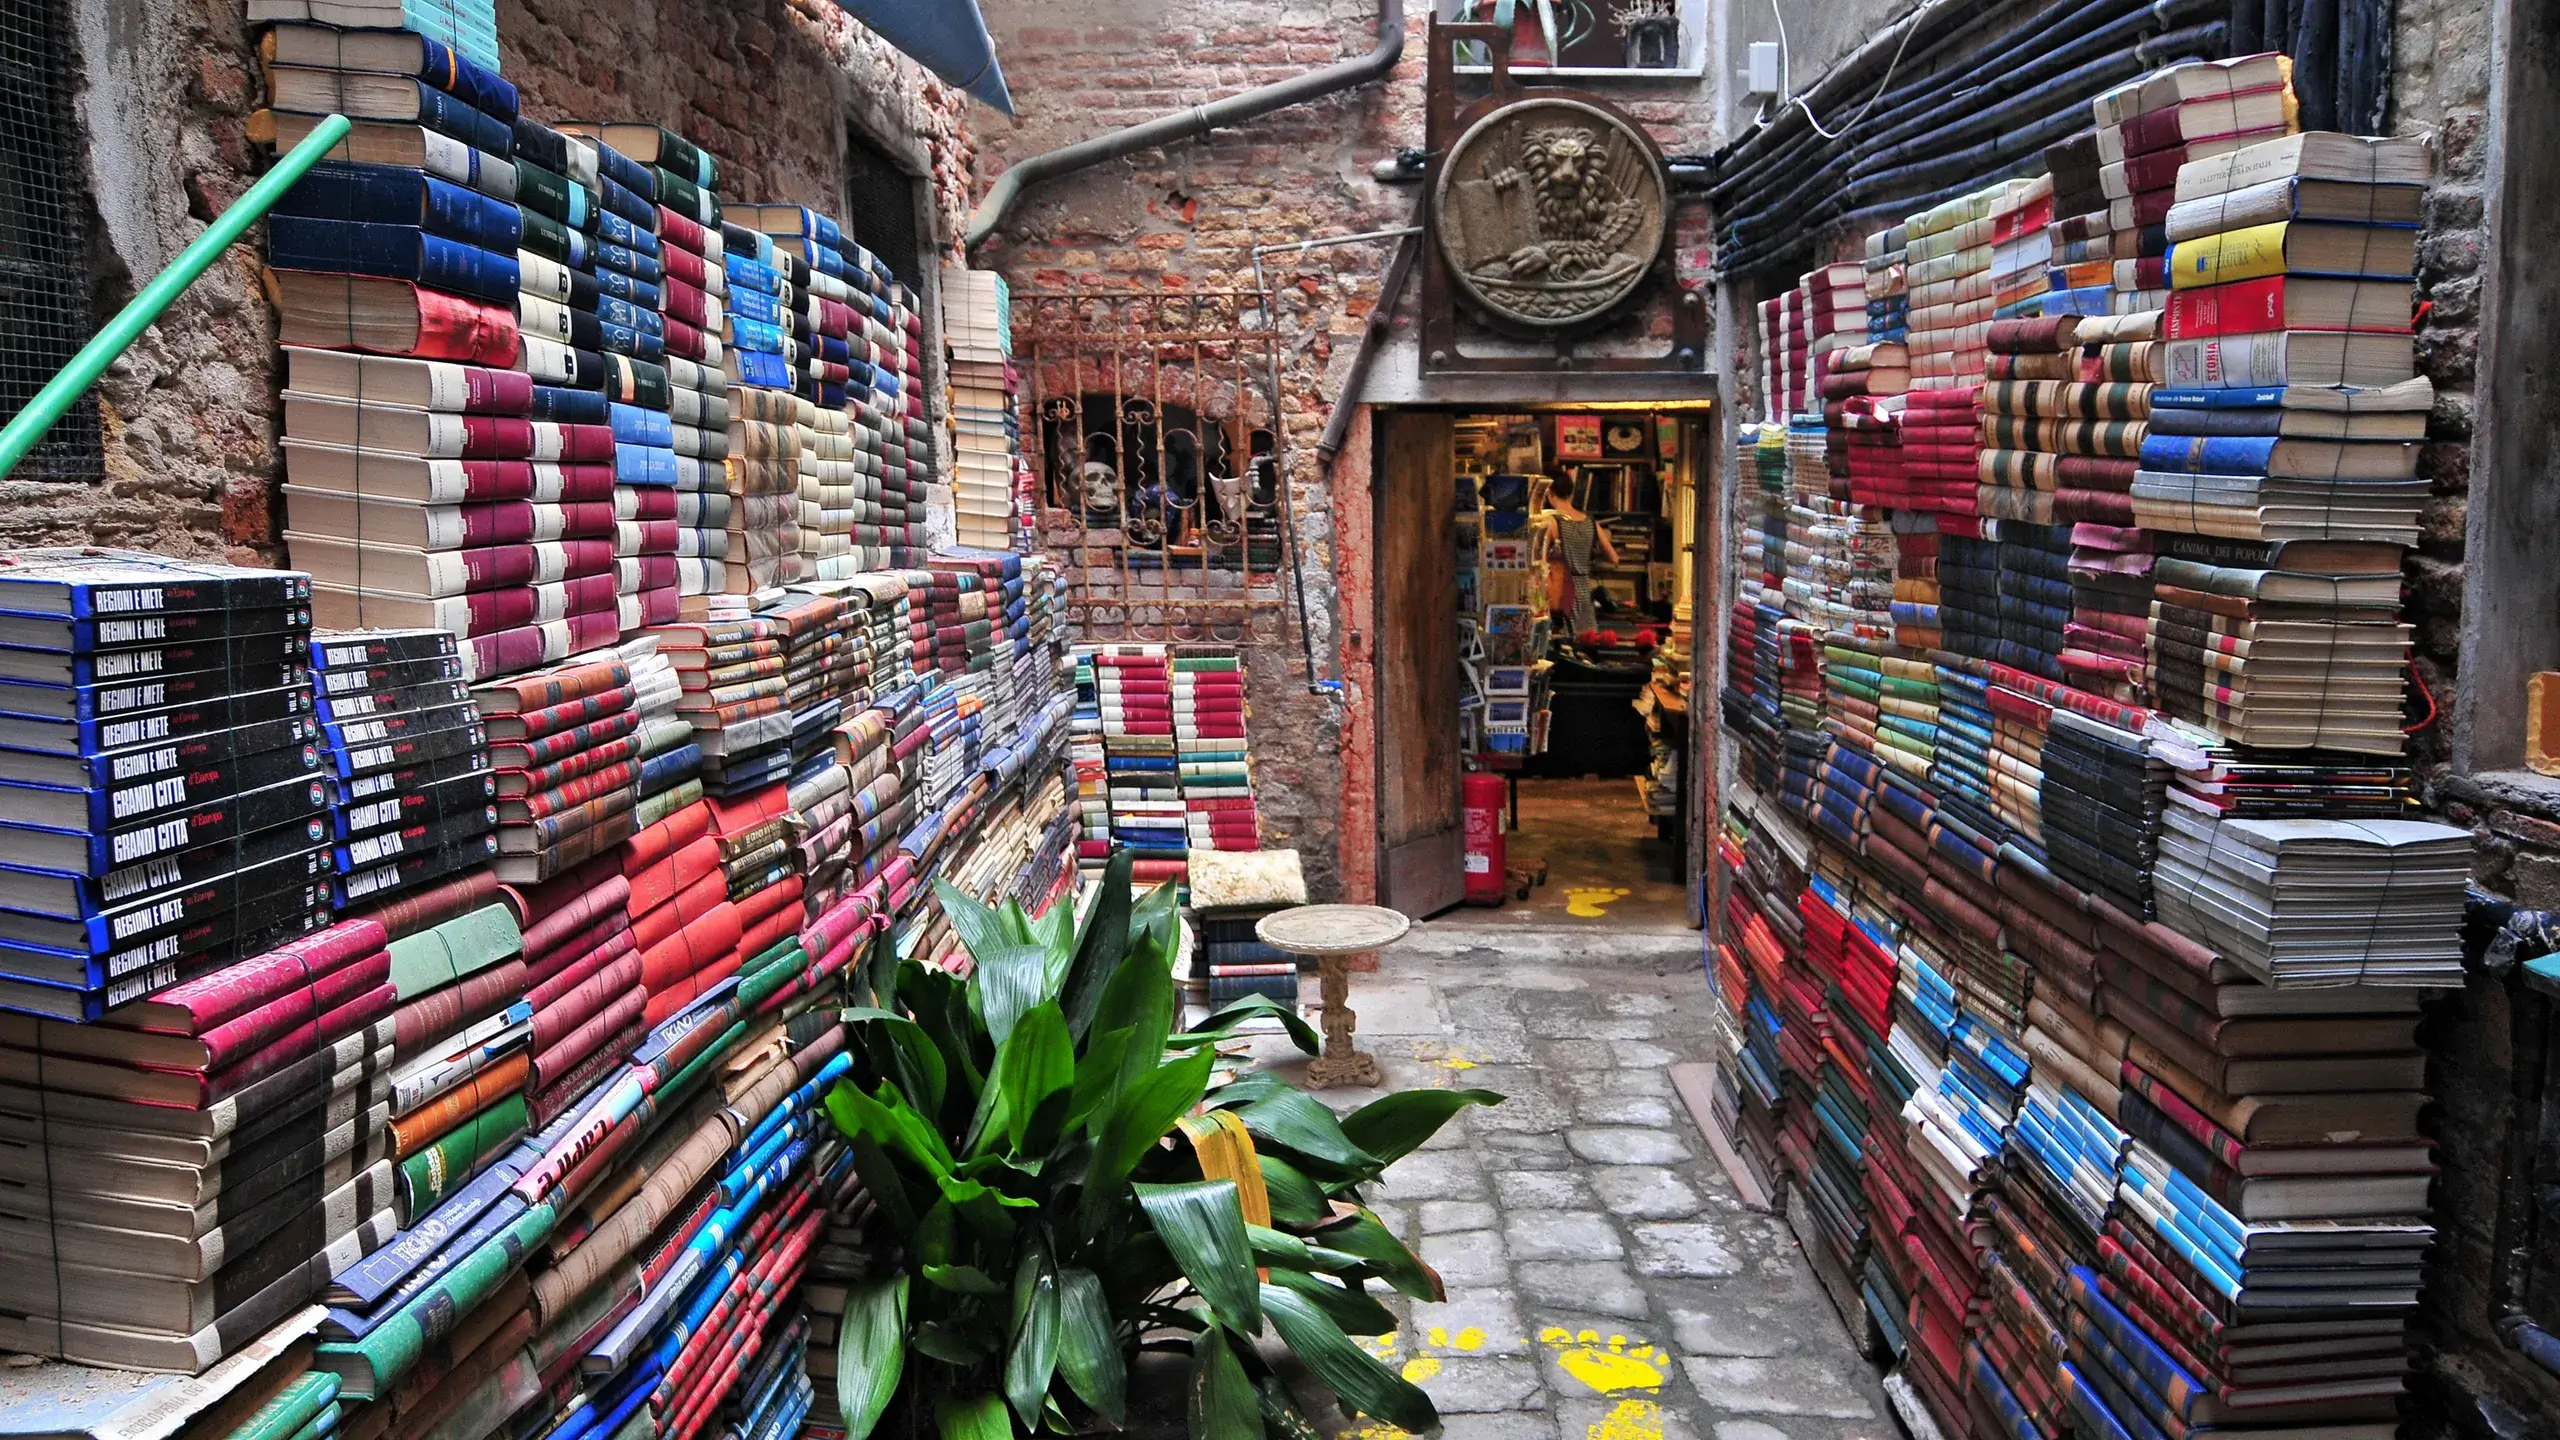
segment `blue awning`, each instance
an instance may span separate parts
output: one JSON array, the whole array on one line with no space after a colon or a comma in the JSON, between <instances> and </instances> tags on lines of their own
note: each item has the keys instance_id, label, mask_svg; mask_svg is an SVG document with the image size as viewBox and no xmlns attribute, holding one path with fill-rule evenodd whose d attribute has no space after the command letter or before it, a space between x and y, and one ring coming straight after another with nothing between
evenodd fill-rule
<instances>
[{"instance_id":1,"label":"blue awning","mask_svg":"<svg viewBox=\"0 0 2560 1440\"><path fill-rule=\"evenodd\" d=\"M947 82L1010 116L1015 110L988 30L976 0L836 0L837 4L883 38Z\"/></svg>"}]
</instances>

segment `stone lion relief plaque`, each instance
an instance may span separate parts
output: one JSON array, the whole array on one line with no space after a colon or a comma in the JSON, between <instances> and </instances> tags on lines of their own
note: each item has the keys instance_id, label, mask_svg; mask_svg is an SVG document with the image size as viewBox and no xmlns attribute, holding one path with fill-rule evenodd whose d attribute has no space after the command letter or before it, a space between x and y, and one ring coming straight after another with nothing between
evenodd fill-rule
<instances>
[{"instance_id":1,"label":"stone lion relief plaque","mask_svg":"<svg viewBox=\"0 0 2560 1440\"><path fill-rule=\"evenodd\" d=\"M1653 145L1621 118L1579 101L1551 97L1517 101L1489 112L1457 139L1435 185L1436 235L1450 273L1468 298L1502 323L1544 331L1567 330L1598 320L1625 302L1645 280L1667 240L1668 185Z\"/></svg>"}]
</instances>

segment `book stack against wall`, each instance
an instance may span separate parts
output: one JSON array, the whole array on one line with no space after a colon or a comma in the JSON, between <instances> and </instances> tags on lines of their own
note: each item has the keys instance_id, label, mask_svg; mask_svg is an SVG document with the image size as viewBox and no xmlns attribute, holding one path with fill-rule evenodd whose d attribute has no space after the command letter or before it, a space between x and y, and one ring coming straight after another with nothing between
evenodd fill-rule
<instances>
[{"instance_id":1,"label":"book stack against wall","mask_svg":"<svg viewBox=\"0 0 2560 1440\"><path fill-rule=\"evenodd\" d=\"M1834 368L1838 354L1865 342L1867 323L1865 290L1866 272L1863 261L1849 261L1820 266L1801 277L1799 289L1804 298L1807 364L1807 409L1816 409L1828 395L1827 381Z\"/></svg>"},{"instance_id":2,"label":"book stack against wall","mask_svg":"<svg viewBox=\"0 0 2560 1440\"><path fill-rule=\"evenodd\" d=\"M944 331L948 355L955 442L953 485L958 543L995 550L1013 548L1013 458L1021 451L1013 374L1009 292L1001 274L946 266L943 279Z\"/></svg>"},{"instance_id":3,"label":"book stack against wall","mask_svg":"<svg viewBox=\"0 0 2560 1440\"><path fill-rule=\"evenodd\" d=\"M669 376L667 300L654 171L601 137L607 127L572 125L547 134L520 126L520 144L555 149L577 180L593 177L594 202L567 231L582 238L584 272L593 280L599 335L597 398L583 403L603 405L613 432L615 479L615 566L622 628L626 633L673 619L678 611L681 558L678 488L680 462L705 458L695 415L679 428Z\"/></svg>"},{"instance_id":4,"label":"book stack against wall","mask_svg":"<svg viewBox=\"0 0 2560 1440\"><path fill-rule=\"evenodd\" d=\"M333 874L329 757L315 710L310 675L311 577L108 550L24 550L0 559L0 1006L77 1022L327 926Z\"/></svg>"},{"instance_id":5,"label":"book stack against wall","mask_svg":"<svg viewBox=\"0 0 2560 1440\"><path fill-rule=\"evenodd\" d=\"M1249 709L1244 662L1240 655L1187 651L1172 657L1171 694L1179 778L1185 807L1187 847L1192 850L1257 851L1261 843L1247 744Z\"/></svg>"},{"instance_id":6,"label":"book stack against wall","mask_svg":"<svg viewBox=\"0 0 2560 1440\"><path fill-rule=\"evenodd\" d=\"M454 636L442 630L333 631L310 641L314 695L335 788L333 811L337 907L366 908L491 862L498 853L498 781L490 762L487 733L463 675L464 666Z\"/></svg>"},{"instance_id":7,"label":"book stack against wall","mask_svg":"<svg viewBox=\"0 0 2560 1440\"><path fill-rule=\"evenodd\" d=\"M1187 858L1187 821L1180 796L1178 747L1174 727L1169 656L1162 645L1138 644L1088 647L1095 670L1103 730L1113 842L1134 852L1136 883L1147 888L1163 880L1181 878Z\"/></svg>"},{"instance_id":8,"label":"book stack against wall","mask_svg":"<svg viewBox=\"0 0 2560 1440\"><path fill-rule=\"evenodd\" d=\"M474 691L498 773L500 819L498 873L508 884L538 884L608 851L629 837L634 827L642 747L641 721L630 665L611 651L567 665L485 685Z\"/></svg>"},{"instance_id":9,"label":"book stack against wall","mask_svg":"<svg viewBox=\"0 0 2560 1440\"><path fill-rule=\"evenodd\" d=\"M1909 297L1908 336L1915 389L1969 388L1982 370L1983 336L1991 318L1992 204L2014 188L2023 188L2025 182L2003 183L1944 202L1906 222L1906 279Z\"/></svg>"},{"instance_id":10,"label":"book stack against wall","mask_svg":"<svg viewBox=\"0 0 2560 1440\"><path fill-rule=\"evenodd\" d=\"M856 542L864 569L882 570L917 562L926 550L921 536L924 484L931 469L932 436L916 422L924 413L920 319L912 310L913 296L876 255L849 239L845 249L850 300L848 338L852 362L848 391L863 482L856 517ZM902 319L919 322L913 335L900 328Z\"/></svg>"},{"instance_id":11,"label":"book stack against wall","mask_svg":"<svg viewBox=\"0 0 2560 1440\"><path fill-rule=\"evenodd\" d=\"M2067 290L2057 295L2054 280L2070 278L2054 273L2050 227L2053 211L2053 180L2048 174L2005 189L1993 201L1989 210L1991 255L1984 282L1989 291L1991 321L2071 312L2073 297Z\"/></svg>"},{"instance_id":12,"label":"book stack against wall","mask_svg":"<svg viewBox=\"0 0 2560 1440\"><path fill-rule=\"evenodd\" d=\"M1096 657L1089 648L1077 646L1073 654L1074 706L1071 719L1070 761L1076 785L1078 819L1077 864L1084 878L1099 877L1111 849L1110 800L1106 744Z\"/></svg>"},{"instance_id":13,"label":"book stack against wall","mask_svg":"<svg viewBox=\"0 0 2560 1440\"><path fill-rule=\"evenodd\" d=\"M394 998L382 925L350 919L126 1004L95 1025L0 1016L0 1113L16 1138L7 1161L10 1197L0 1209L0 1280L10 1298L0 1343L13 1351L109 1366L198 1374L309 1304L332 1279L392 1236L395 1181L388 1136Z\"/></svg>"},{"instance_id":14,"label":"book stack against wall","mask_svg":"<svg viewBox=\"0 0 2560 1440\"><path fill-rule=\"evenodd\" d=\"M2119 270L2117 260L2131 256L2119 250L2102 172L2097 133L2094 126L2047 145L2042 154L2052 192L2048 236L2050 291L2044 313L2089 316L2117 313L2118 296L2114 280L2137 272ZM2159 259L2166 249L2157 249L2151 271L2158 289Z\"/></svg>"},{"instance_id":15,"label":"book stack against wall","mask_svg":"<svg viewBox=\"0 0 2560 1440\"><path fill-rule=\"evenodd\" d=\"M1265 996L1294 1008L1298 995L1299 959L1260 940L1256 927L1264 917L1307 903L1305 883L1295 850L1205 857L1194 868L1189 920L1194 939L1187 989L1212 1012L1246 997Z\"/></svg>"},{"instance_id":16,"label":"book stack against wall","mask_svg":"<svg viewBox=\"0 0 2560 1440\"><path fill-rule=\"evenodd\" d=\"M2063 677L2078 688L2129 704L2148 700L2146 655L2157 538L2133 524L2129 490L2140 463L2136 455L2083 456L2065 461L2058 474L2053 518L2071 527L2071 610L2059 659ZM2151 398L2160 372L2159 311L2082 318L2076 335L2078 379L2085 386L2106 386L2108 394L2121 396L2123 411L2142 414L2146 438L2152 421Z\"/></svg>"},{"instance_id":17,"label":"book stack against wall","mask_svg":"<svg viewBox=\"0 0 2560 1440\"><path fill-rule=\"evenodd\" d=\"M798 390L798 365L804 345L793 330L794 287L769 235L717 220L707 228L721 237L721 263L727 278L727 360L731 426L727 478L730 501L727 597L706 607L705 615L732 616L753 612L756 594L797 577L799 457L804 401Z\"/></svg>"},{"instance_id":18,"label":"book stack against wall","mask_svg":"<svg viewBox=\"0 0 2560 1440\"><path fill-rule=\"evenodd\" d=\"M797 467L797 541L794 579L840 579L858 571L852 540L857 496L848 383L851 377L849 333L853 321L839 226L832 219L800 205L742 204L726 207L727 221L766 235L776 264L791 282L790 330L803 349L796 369L801 393L812 405L803 413Z\"/></svg>"},{"instance_id":19,"label":"book stack against wall","mask_svg":"<svg viewBox=\"0 0 2560 1440\"><path fill-rule=\"evenodd\" d=\"M1837 446L1836 464L1846 481L1849 501L1858 506L1910 506L1914 501L1901 465L1901 419L1910 385L1907 348L1897 342L1872 342L1839 351L1823 389L1825 411Z\"/></svg>"},{"instance_id":20,"label":"book stack against wall","mask_svg":"<svg viewBox=\"0 0 2560 1440\"><path fill-rule=\"evenodd\" d=\"M2114 307L2120 314L2160 308L2166 303L2166 216L2177 200L2176 189L2181 167L2283 135L2296 128L2296 105L2290 86L2291 58L2271 53L2169 66L2104 93L2092 100L2100 189L2108 202Z\"/></svg>"},{"instance_id":21,"label":"book stack against wall","mask_svg":"<svg viewBox=\"0 0 2560 1440\"><path fill-rule=\"evenodd\" d=\"M2234 743L2396 755L2401 749L2401 697L2409 631L2398 622L2397 551L2413 544L2425 483L2415 471L2424 382L2414 383L2406 295L2415 231L2401 224L2286 220L2206 233L2173 244L2165 392L2177 403L2176 429L2146 442L2132 500L2137 521L2162 535L2151 649L2156 691L2169 713L2209 726ZM2214 223L2215 187L2273 169L2275 188L2300 190L2304 157L2338 157L2328 168L2400 176L2425 173L2422 148L2314 134L2289 137L2198 162L2194 201L2181 228ZM2408 184L2321 182L2336 191L2370 194L2341 208L2407 206ZM2358 328L2308 331L2294 308L2316 294L2334 307L2317 318ZM2346 420L2285 431L2298 399ZM2224 399L2263 399L2268 405L2224 405Z\"/></svg>"},{"instance_id":22,"label":"book stack against wall","mask_svg":"<svg viewBox=\"0 0 2560 1440\"><path fill-rule=\"evenodd\" d=\"M522 1136L528 1126L529 1016L521 932L490 871L484 869L394 902L376 915L389 934L390 984L396 995L390 1131L398 1176L398 1213L403 1228L413 1224Z\"/></svg>"},{"instance_id":23,"label":"book stack against wall","mask_svg":"<svg viewBox=\"0 0 2560 1440\"><path fill-rule=\"evenodd\" d=\"M892 334L903 335L902 359L897 367L898 390L903 406L903 426L906 443L903 456L893 451L892 481L898 478L898 466L903 466L907 499L906 543L910 560L926 548L922 533L924 488L940 470L937 430L931 417L926 380L925 320L922 297L908 284L891 279ZM1015 407L1008 403L1007 415L1018 477L1023 472ZM1006 376L1012 392L1019 394L1019 374L1009 365ZM1010 351L1010 303L1005 304L1005 342ZM873 266L886 279L890 274L887 265L873 258Z\"/></svg>"},{"instance_id":24,"label":"book stack against wall","mask_svg":"<svg viewBox=\"0 0 2560 1440\"><path fill-rule=\"evenodd\" d=\"M475 675L533 664L566 637L543 627L570 614L564 552L536 546L564 539L548 506L588 477L547 471L537 459L579 442L571 432L534 418L528 386L470 371L305 354L334 349L510 369L526 364L516 319L525 266L513 149L517 99L513 85L440 42L410 31L348 31L280 24L260 42L273 106L252 128L262 138L290 146L333 110L363 121L334 159L312 170L270 215L268 288L290 356L285 424L288 543L319 581L314 606L323 627L428 626L460 634Z\"/></svg>"},{"instance_id":25,"label":"book stack against wall","mask_svg":"<svg viewBox=\"0 0 2560 1440\"><path fill-rule=\"evenodd\" d=\"M1843 1083L1835 1051L1841 1041L1832 1008L1833 981L1842 969L1845 917L1825 870L1833 852L1817 847L1817 868L1797 906L1805 924L1805 961L1781 1000L1781 1016L1791 1043L1781 1046L1782 1057L1805 1062L1806 1070L1788 1075L1793 1103L1779 1142L1803 1184L1801 1195L1812 1240L1806 1247L1818 1279L1832 1290L1844 1313L1855 1315L1861 1308L1852 1276L1864 1265L1867 1234L1860 1209L1846 1199L1855 1192L1855 1174L1865 1126L1862 1097ZM1792 1038L1809 1037L1810 1051L1798 1053Z\"/></svg>"},{"instance_id":26,"label":"book stack against wall","mask_svg":"<svg viewBox=\"0 0 2560 1440\"><path fill-rule=\"evenodd\" d=\"M1896 226L1869 234L1864 245L1864 288L1867 301L1867 340L1874 344L1901 344L1907 339L1909 310L1907 277L1904 266L1908 234L1906 226Z\"/></svg>"},{"instance_id":27,"label":"book stack against wall","mask_svg":"<svg viewBox=\"0 0 2560 1440\"><path fill-rule=\"evenodd\" d=\"M1810 837L1785 814L1755 798L1748 809L1730 812L1720 855L1723 861L1723 905L1728 927L1719 945L1716 965L1720 999L1730 1013L1739 1046L1730 1058L1735 1082L1734 1140L1747 1166L1772 1193L1785 1170L1778 1137L1790 1113L1778 1046L1784 1032L1776 1001L1792 956L1801 954L1804 924L1795 898L1803 893L1812 852Z\"/></svg>"}]
</instances>

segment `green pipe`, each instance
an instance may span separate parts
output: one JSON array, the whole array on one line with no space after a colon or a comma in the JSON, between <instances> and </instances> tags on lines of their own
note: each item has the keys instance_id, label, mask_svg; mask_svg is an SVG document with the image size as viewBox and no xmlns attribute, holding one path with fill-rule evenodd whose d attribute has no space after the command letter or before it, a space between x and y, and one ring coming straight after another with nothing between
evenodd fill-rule
<instances>
[{"instance_id":1,"label":"green pipe","mask_svg":"<svg viewBox=\"0 0 2560 1440\"><path fill-rule=\"evenodd\" d=\"M78 352L0 432L0 479L5 479L84 392L232 243L265 214L310 168L346 136L351 126L345 116L327 115L303 142L283 157L188 246Z\"/></svg>"}]
</instances>

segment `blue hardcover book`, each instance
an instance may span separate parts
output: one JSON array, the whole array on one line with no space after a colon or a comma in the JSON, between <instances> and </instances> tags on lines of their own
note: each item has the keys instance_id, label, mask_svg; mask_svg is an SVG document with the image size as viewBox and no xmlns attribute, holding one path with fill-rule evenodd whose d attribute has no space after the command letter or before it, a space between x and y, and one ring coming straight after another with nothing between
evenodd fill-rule
<instances>
[{"instance_id":1,"label":"blue hardcover book","mask_svg":"<svg viewBox=\"0 0 2560 1440\"><path fill-rule=\"evenodd\" d=\"M2193 1424L2195 1407L2209 1395L2209 1387L2178 1364L2137 1324L2101 1292L2095 1276L2086 1266L2074 1265L2069 1273L2065 1288L2072 1302L2130 1367L2148 1390L2165 1402L2171 1414Z\"/></svg>"},{"instance_id":2,"label":"blue hardcover book","mask_svg":"<svg viewBox=\"0 0 2560 1440\"><path fill-rule=\"evenodd\" d=\"M652 208L641 223L655 225L654 206L658 196L658 184L655 171L597 139L585 136L585 142L596 154L600 177L611 180L650 204Z\"/></svg>"},{"instance_id":3,"label":"blue hardcover book","mask_svg":"<svg viewBox=\"0 0 2560 1440\"><path fill-rule=\"evenodd\" d=\"M609 417L607 396L600 391L538 385L534 387L534 406L532 418L538 421L579 424L605 424Z\"/></svg>"},{"instance_id":4,"label":"blue hardcover book","mask_svg":"<svg viewBox=\"0 0 2560 1440\"><path fill-rule=\"evenodd\" d=\"M2155 407L2148 422L2148 436L2209 437L2279 437L2285 412L2277 407L2224 408L2202 407Z\"/></svg>"},{"instance_id":5,"label":"blue hardcover book","mask_svg":"<svg viewBox=\"0 0 2560 1440\"><path fill-rule=\"evenodd\" d=\"M389 1245L366 1256L335 1277L324 1299L358 1311L371 1311L381 1299L408 1280L454 1238L466 1232L501 1199L527 1166L520 1150L486 1170L395 1237Z\"/></svg>"},{"instance_id":6,"label":"blue hardcover book","mask_svg":"<svg viewBox=\"0 0 2560 1440\"><path fill-rule=\"evenodd\" d=\"M464 141L475 149L502 156L513 153L513 124L478 108L461 97L439 89L422 79L414 82L417 94L414 120L425 127ZM406 119L414 117L397 113L379 118Z\"/></svg>"},{"instance_id":7,"label":"blue hardcover book","mask_svg":"<svg viewBox=\"0 0 2560 1440\"><path fill-rule=\"evenodd\" d=\"M775 296L754 290L733 287L728 298L728 315L733 322L742 321L779 328L789 323L790 315Z\"/></svg>"},{"instance_id":8,"label":"blue hardcover book","mask_svg":"<svg viewBox=\"0 0 2560 1440\"><path fill-rule=\"evenodd\" d=\"M658 447L673 447L673 427L669 413L624 403L611 403L608 408L609 420L617 442Z\"/></svg>"},{"instance_id":9,"label":"blue hardcover book","mask_svg":"<svg viewBox=\"0 0 2560 1440\"><path fill-rule=\"evenodd\" d=\"M770 265L752 257L732 253L724 257L724 268L732 287L732 302L736 300L736 287L742 286L769 296L779 295L782 281Z\"/></svg>"},{"instance_id":10,"label":"blue hardcover book","mask_svg":"<svg viewBox=\"0 0 2560 1440\"><path fill-rule=\"evenodd\" d=\"M272 214L414 226L485 249L510 253L518 249L523 233L521 216L516 206L408 167L324 161L316 165L278 203Z\"/></svg>"},{"instance_id":11,"label":"blue hardcover book","mask_svg":"<svg viewBox=\"0 0 2560 1440\"><path fill-rule=\"evenodd\" d=\"M623 300L645 311L657 312L662 308L663 294L658 284L617 268L599 263L592 272L599 298L613 298Z\"/></svg>"},{"instance_id":12,"label":"blue hardcover book","mask_svg":"<svg viewBox=\"0 0 2560 1440\"><path fill-rule=\"evenodd\" d=\"M491 1200L470 1223L436 1249L371 1306L363 1309L333 1308L322 1323L323 1334L332 1339L359 1340L400 1310L457 1264L484 1247L515 1222L528 1207L522 1198L503 1192ZM519 1146L502 1165L530 1163L525 1147Z\"/></svg>"},{"instance_id":13,"label":"blue hardcover book","mask_svg":"<svg viewBox=\"0 0 2560 1440\"><path fill-rule=\"evenodd\" d=\"M2278 441L2276 437L2246 437L2147 435L2139 452L2142 469L2165 472L2196 474L2264 475Z\"/></svg>"},{"instance_id":14,"label":"blue hardcover book","mask_svg":"<svg viewBox=\"0 0 2560 1440\"><path fill-rule=\"evenodd\" d=\"M778 327L748 319L733 311L729 317L730 341L735 349L769 356L772 362L772 379L744 378L743 383L777 389L791 389L793 384L789 365L782 359L786 338Z\"/></svg>"},{"instance_id":15,"label":"blue hardcover book","mask_svg":"<svg viewBox=\"0 0 2560 1440\"><path fill-rule=\"evenodd\" d=\"M2058 1376L2065 1399L2079 1423L2083 1440L2133 1440L2132 1436L2115 1417L2105 1402L2073 1362L2065 1361L2059 1367Z\"/></svg>"},{"instance_id":16,"label":"blue hardcover book","mask_svg":"<svg viewBox=\"0 0 2560 1440\"><path fill-rule=\"evenodd\" d=\"M619 216L642 228L652 225L656 222L656 205L653 198L645 196L607 174L599 176L598 181L603 212Z\"/></svg>"},{"instance_id":17,"label":"blue hardcover book","mask_svg":"<svg viewBox=\"0 0 2560 1440\"><path fill-rule=\"evenodd\" d=\"M2216 389L2159 386L2152 389L2151 400L2152 407L2261 408L2282 407L2287 386L2280 386Z\"/></svg>"},{"instance_id":18,"label":"blue hardcover book","mask_svg":"<svg viewBox=\"0 0 2560 1440\"><path fill-rule=\"evenodd\" d=\"M2083 1380L2088 1383L2107 1409L2136 1440L2173 1440L2161 1425L2166 1410L2125 1373L2122 1358L2092 1334L2084 1316L2075 1309L2065 1319L2065 1328ZM2174 1440L2189 1440L2182 1428Z\"/></svg>"},{"instance_id":19,"label":"blue hardcover book","mask_svg":"<svg viewBox=\"0 0 2560 1440\"><path fill-rule=\"evenodd\" d=\"M519 89L499 74L494 59L485 61L459 53L453 45L422 35L419 39L421 52L416 71L418 77L468 103L476 109L511 124L519 114Z\"/></svg>"},{"instance_id":20,"label":"blue hardcover book","mask_svg":"<svg viewBox=\"0 0 2560 1440\"><path fill-rule=\"evenodd\" d=\"M661 335L624 326L599 322L601 348L637 360L653 363L661 362L665 357L665 343Z\"/></svg>"},{"instance_id":21,"label":"blue hardcover book","mask_svg":"<svg viewBox=\"0 0 2560 1440\"><path fill-rule=\"evenodd\" d=\"M659 254L659 240L654 231L655 211L651 211L644 224L609 209L596 207L591 224L581 227L593 229L601 241L655 257Z\"/></svg>"},{"instance_id":22,"label":"blue hardcover book","mask_svg":"<svg viewBox=\"0 0 2560 1440\"><path fill-rule=\"evenodd\" d=\"M269 221L270 260L277 268L368 275L411 281L426 287L512 306L520 291L520 271L512 254L500 254L436 235L413 226L276 216Z\"/></svg>"},{"instance_id":23,"label":"blue hardcover book","mask_svg":"<svg viewBox=\"0 0 2560 1440\"><path fill-rule=\"evenodd\" d=\"M664 338L664 317L652 309L643 309L626 300L610 296L598 295L594 308L600 322Z\"/></svg>"},{"instance_id":24,"label":"blue hardcover book","mask_svg":"<svg viewBox=\"0 0 2560 1440\"><path fill-rule=\"evenodd\" d=\"M646 759L642 762L639 787L645 796L695 777L700 770L702 755L698 744L687 743Z\"/></svg>"},{"instance_id":25,"label":"blue hardcover book","mask_svg":"<svg viewBox=\"0 0 2560 1440\"><path fill-rule=\"evenodd\" d=\"M648 446L617 443L615 447L615 478L617 484L672 489L678 482L677 458L672 450Z\"/></svg>"},{"instance_id":26,"label":"blue hardcover book","mask_svg":"<svg viewBox=\"0 0 2560 1440\"><path fill-rule=\"evenodd\" d=\"M652 286L660 285L664 278L663 262L656 253L639 250L598 239L591 241L594 263L599 272L599 285L603 284L602 271L612 271Z\"/></svg>"}]
</instances>

